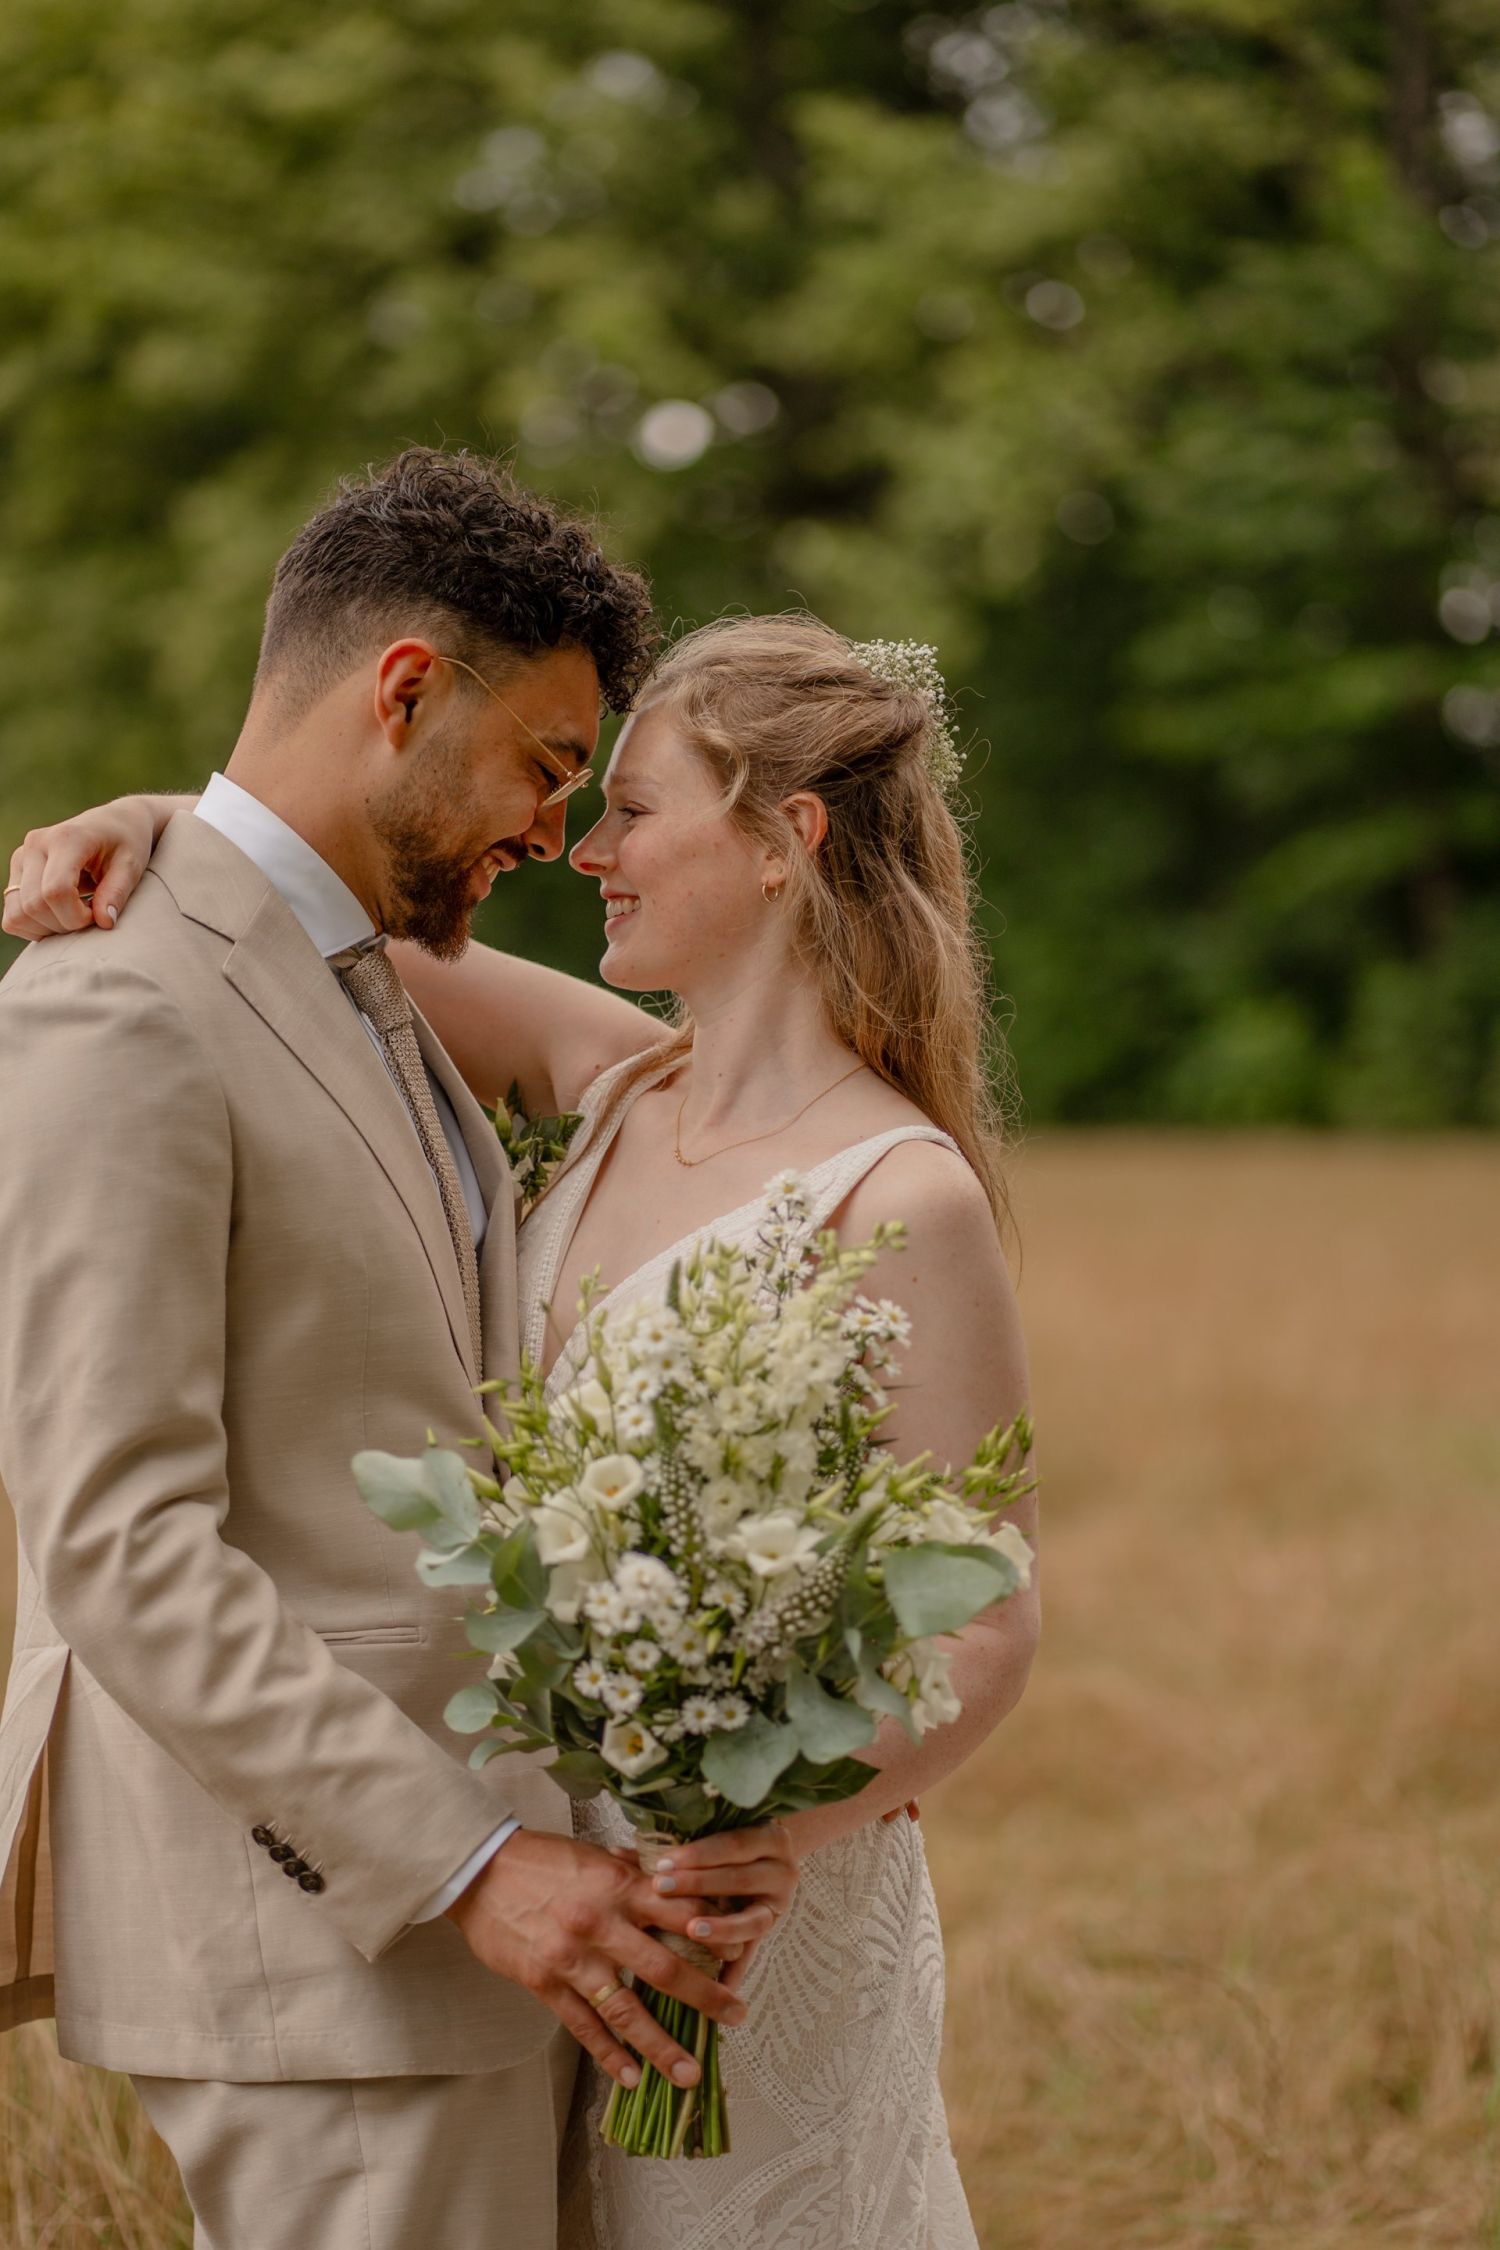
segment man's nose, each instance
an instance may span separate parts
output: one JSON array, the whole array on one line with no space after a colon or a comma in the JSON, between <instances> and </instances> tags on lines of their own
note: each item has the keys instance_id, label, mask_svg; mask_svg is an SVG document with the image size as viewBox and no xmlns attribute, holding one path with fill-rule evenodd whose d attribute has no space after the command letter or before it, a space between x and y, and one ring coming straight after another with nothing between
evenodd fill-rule
<instances>
[{"instance_id":1,"label":"man's nose","mask_svg":"<svg viewBox=\"0 0 1500 2250\"><path fill-rule=\"evenodd\" d=\"M566 803L547 808L539 808L531 826L526 833L525 842L529 856L549 862L562 855L566 839Z\"/></svg>"}]
</instances>

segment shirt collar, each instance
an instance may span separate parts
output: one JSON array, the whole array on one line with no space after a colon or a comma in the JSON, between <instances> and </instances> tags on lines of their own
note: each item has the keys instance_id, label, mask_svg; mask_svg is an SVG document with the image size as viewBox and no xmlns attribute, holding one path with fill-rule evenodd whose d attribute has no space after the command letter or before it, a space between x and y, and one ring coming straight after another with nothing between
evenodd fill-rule
<instances>
[{"instance_id":1,"label":"shirt collar","mask_svg":"<svg viewBox=\"0 0 1500 2250\"><path fill-rule=\"evenodd\" d=\"M208 822L249 858L282 897L312 943L325 958L374 938L375 926L355 895L310 844L266 805L221 773L214 773L197 804L195 816Z\"/></svg>"}]
</instances>

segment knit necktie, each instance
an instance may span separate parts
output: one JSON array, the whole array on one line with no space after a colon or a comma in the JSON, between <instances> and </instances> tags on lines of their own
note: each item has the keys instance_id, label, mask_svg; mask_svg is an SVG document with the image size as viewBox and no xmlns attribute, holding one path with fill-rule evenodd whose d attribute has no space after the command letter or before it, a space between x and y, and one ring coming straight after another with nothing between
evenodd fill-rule
<instances>
[{"instance_id":1,"label":"knit necktie","mask_svg":"<svg viewBox=\"0 0 1500 2250\"><path fill-rule=\"evenodd\" d=\"M372 946L336 970L350 995L376 1031L436 1182L461 1279L476 1367L482 1374L482 1334L477 1262L473 1234L456 1165L440 1121L413 1024L411 1003L383 946Z\"/></svg>"}]
</instances>

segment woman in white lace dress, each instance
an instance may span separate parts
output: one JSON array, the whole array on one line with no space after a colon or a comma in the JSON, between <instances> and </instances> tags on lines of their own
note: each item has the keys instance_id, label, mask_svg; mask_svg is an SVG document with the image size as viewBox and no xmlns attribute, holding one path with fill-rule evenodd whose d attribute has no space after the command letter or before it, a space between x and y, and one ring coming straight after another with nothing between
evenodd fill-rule
<instances>
[{"instance_id":1,"label":"woman in white lace dress","mask_svg":"<svg viewBox=\"0 0 1500 2250\"><path fill-rule=\"evenodd\" d=\"M525 1349L564 1386L580 1281L598 1270L611 1308L663 1291L673 1262L700 1232L750 1239L772 1175L794 1167L812 1188L815 1220L862 1240L884 1219L905 1222L909 1247L878 1270L871 1287L903 1301L915 1323L891 1439L901 1453L966 1459L979 1435L1024 1403L1025 1365L998 1230L1000 1194L983 1032L987 1018L959 837L931 759L935 715L923 695L874 674L839 636L809 621L766 619L711 626L675 645L621 736L607 774L605 813L570 858L600 884L607 918L603 978L627 990L673 990L685 1010L674 1036L609 995L476 948L456 967L404 958L401 970L480 1095L493 1099L515 1070L531 1111L584 1107L570 1159L521 1230L521 1300ZM572 2146L588 2178L566 2250L973 2250L976 2240L954 2161L937 2078L943 2011L942 1942L918 1824L891 1814L960 1763L1020 1696L1035 1644L1035 1598L1021 1595L966 1630L951 1661L963 1713L915 1746L888 1724L866 1754L879 1769L857 1800L792 1818L802 1877L788 1917L761 1945L742 1985L750 2020L724 2040L733 2153L704 2164L631 2158L580 2131ZM590 1836L627 1846L624 1818L604 1799L580 1815Z\"/></svg>"}]
</instances>

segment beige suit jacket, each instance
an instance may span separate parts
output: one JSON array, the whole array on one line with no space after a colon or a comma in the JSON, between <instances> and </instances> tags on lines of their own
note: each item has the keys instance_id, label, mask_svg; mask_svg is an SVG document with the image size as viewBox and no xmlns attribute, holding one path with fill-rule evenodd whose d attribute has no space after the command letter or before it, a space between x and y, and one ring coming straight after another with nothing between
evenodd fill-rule
<instances>
[{"instance_id":1,"label":"beige suit jacket","mask_svg":"<svg viewBox=\"0 0 1500 2250\"><path fill-rule=\"evenodd\" d=\"M64 2054L136 2073L246 2081L498 2070L542 2048L555 2022L527 1993L481 1969L447 1920L410 1927L410 1917L510 1810L533 1826L567 1830L567 1802L530 1760L502 1756L476 1775L440 1715L466 1670L460 1596L418 1582L411 1539L382 1527L359 1500L348 1464L360 1448L419 1451L429 1426L450 1444L480 1431L462 1290L436 1187L398 1092L332 974L275 889L225 837L190 816L173 821L116 931L57 938L27 952L0 986L0 1469L20 1530L18 1629L0 1740L0 2025L54 2010ZM425 1024L422 1048L453 1101L491 1210L481 1266L487 1374L510 1372L517 1352L513 1193L493 1132ZM251 1832L270 1827L323 1879L319 1890L288 1879Z\"/></svg>"}]
</instances>

